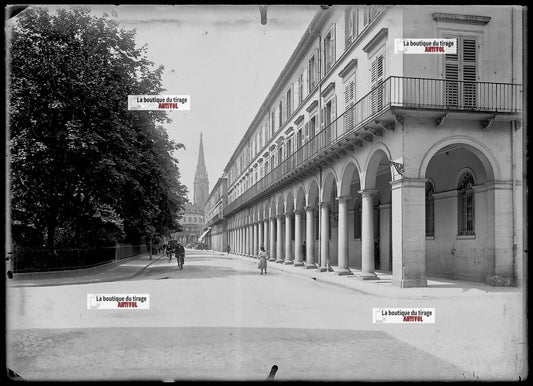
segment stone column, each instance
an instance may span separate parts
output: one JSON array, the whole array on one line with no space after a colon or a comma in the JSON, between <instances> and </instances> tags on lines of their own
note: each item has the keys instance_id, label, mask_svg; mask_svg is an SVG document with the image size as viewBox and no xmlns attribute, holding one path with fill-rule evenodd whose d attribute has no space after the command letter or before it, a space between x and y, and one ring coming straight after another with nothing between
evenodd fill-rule
<instances>
[{"instance_id":1,"label":"stone column","mask_svg":"<svg viewBox=\"0 0 533 386\"><path fill-rule=\"evenodd\" d=\"M319 270L322 272L324 271L328 271L329 249L329 209L328 202L320 202L319 205L321 212L320 245L320 266Z\"/></svg>"},{"instance_id":2,"label":"stone column","mask_svg":"<svg viewBox=\"0 0 533 386\"><path fill-rule=\"evenodd\" d=\"M378 278L374 271L374 229L373 198L377 191L375 190L361 190L360 192L362 199L362 226L361 233L362 255L362 272L360 278L364 280L376 279Z\"/></svg>"},{"instance_id":3,"label":"stone column","mask_svg":"<svg viewBox=\"0 0 533 386\"><path fill-rule=\"evenodd\" d=\"M246 228L247 232L246 243L246 253L249 257L251 255L252 249L252 226L251 224L247 224Z\"/></svg>"},{"instance_id":4,"label":"stone column","mask_svg":"<svg viewBox=\"0 0 533 386\"><path fill-rule=\"evenodd\" d=\"M283 258L283 234L282 232L283 228L282 223L283 215L278 215L277 218L277 223L276 227L277 232L276 253L276 262L279 263L283 263L284 259Z\"/></svg>"},{"instance_id":5,"label":"stone column","mask_svg":"<svg viewBox=\"0 0 533 386\"><path fill-rule=\"evenodd\" d=\"M380 269L387 271L392 271L392 267L390 262L391 258L390 252L391 238L390 232L391 218L391 203L380 205L380 228L381 226L380 235L379 245L380 257Z\"/></svg>"},{"instance_id":6,"label":"stone column","mask_svg":"<svg viewBox=\"0 0 533 386\"><path fill-rule=\"evenodd\" d=\"M425 179L402 178L391 182L392 216L393 270L392 285L402 287L427 287L425 253Z\"/></svg>"},{"instance_id":7,"label":"stone column","mask_svg":"<svg viewBox=\"0 0 533 386\"><path fill-rule=\"evenodd\" d=\"M315 258L314 251L315 234L314 223L314 207L307 206L305 209L306 213L306 259L305 268L307 269L312 268L316 268Z\"/></svg>"},{"instance_id":8,"label":"stone column","mask_svg":"<svg viewBox=\"0 0 533 386\"><path fill-rule=\"evenodd\" d=\"M285 216L285 257L284 264L292 264L294 263L293 259L292 250L292 220L291 213L286 213Z\"/></svg>"},{"instance_id":9,"label":"stone column","mask_svg":"<svg viewBox=\"0 0 533 386\"><path fill-rule=\"evenodd\" d=\"M258 226L257 222L254 222L252 229L253 235L252 254L254 258L257 258L258 252Z\"/></svg>"},{"instance_id":10,"label":"stone column","mask_svg":"<svg viewBox=\"0 0 533 386\"><path fill-rule=\"evenodd\" d=\"M338 219L338 267L336 273L340 275L349 275L353 274L349 268L348 241L348 204L347 204L349 197L338 197L339 206Z\"/></svg>"},{"instance_id":11,"label":"stone column","mask_svg":"<svg viewBox=\"0 0 533 386\"><path fill-rule=\"evenodd\" d=\"M261 247L264 247L263 234L263 222L261 219L258 223L258 254L259 252Z\"/></svg>"},{"instance_id":12,"label":"stone column","mask_svg":"<svg viewBox=\"0 0 533 386\"><path fill-rule=\"evenodd\" d=\"M301 228L302 218L302 210L295 210L295 245L294 266L303 266L302 240Z\"/></svg>"},{"instance_id":13,"label":"stone column","mask_svg":"<svg viewBox=\"0 0 533 386\"><path fill-rule=\"evenodd\" d=\"M269 241L268 234L268 219L264 219L263 228L264 233L263 238L263 245L265 249L265 251L267 251L269 246L268 245Z\"/></svg>"},{"instance_id":14,"label":"stone column","mask_svg":"<svg viewBox=\"0 0 533 386\"><path fill-rule=\"evenodd\" d=\"M275 217L271 217L270 220L270 224L269 228L270 233L269 238L269 261L275 261L276 259L276 222Z\"/></svg>"}]
</instances>

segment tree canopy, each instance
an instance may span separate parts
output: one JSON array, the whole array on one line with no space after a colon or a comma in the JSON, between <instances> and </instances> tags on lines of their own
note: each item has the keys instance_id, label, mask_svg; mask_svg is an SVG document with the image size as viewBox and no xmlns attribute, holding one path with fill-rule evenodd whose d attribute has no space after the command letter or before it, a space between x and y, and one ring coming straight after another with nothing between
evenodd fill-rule
<instances>
[{"instance_id":1,"label":"tree canopy","mask_svg":"<svg viewBox=\"0 0 533 386\"><path fill-rule=\"evenodd\" d=\"M186 200L186 187L180 183L177 162L171 154L184 146L169 139L163 125L170 120L164 111L128 111L127 95L158 94L163 93L161 78L163 66L156 67L146 56L147 46L137 47L135 43L135 31L122 28L116 20L106 15L97 18L84 8L60 9L53 13L43 8L30 8L18 15L8 32L9 106L13 240L18 245L45 246L49 248L99 246L122 242L139 243L150 233L165 234L179 230L178 215Z\"/></svg>"}]
</instances>

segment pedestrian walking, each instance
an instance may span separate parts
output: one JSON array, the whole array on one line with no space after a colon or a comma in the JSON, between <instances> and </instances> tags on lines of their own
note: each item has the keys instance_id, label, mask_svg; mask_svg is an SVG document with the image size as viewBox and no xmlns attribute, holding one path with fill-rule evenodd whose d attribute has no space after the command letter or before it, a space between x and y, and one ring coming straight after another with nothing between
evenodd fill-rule
<instances>
[{"instance_id":1,"label":"pedestrian walking","mask_svg":"<svg viewBox=\"0 0 533 386\"><path fill-rule=\"evenodd\" d=\"M185 253L185 249L181 243L178 243L176 247L176 256L178 264L178 267L180 270L183 269Z\"/></svg>"},{"instance_id":2,"label":"pedestrian walking","mask_svg":"<svg viewBox=\"0 0 533 386\"><path fill-rule=\"evenodd\" d=\"M268 255L263 246L261 246L260 249L258 265L258 269L262 270L261 271L261 276L263 273L263 269L266 276L267 272L267 265Z\"/></svg>"},{"instance_id":3,"label":"pedestrian walking","mask_svg":"<svg viewBox=\"0 0 533 386\"><path fill-rule=\"evenodd\" d=\"M167 256L169 259L169 263L171 262L173 250L169 242L166 246L166 252Z\"/></svg>"},{"instance_id":4,"label":"pedestrian walking","mask_svg":"<svg viewBox=\"0 0 533 386\"><path fill-rule=\"evenodd\" d=\"M231 250L229 243L226 247L227 254L229 255Z\"/></svg>"}]
</instances>

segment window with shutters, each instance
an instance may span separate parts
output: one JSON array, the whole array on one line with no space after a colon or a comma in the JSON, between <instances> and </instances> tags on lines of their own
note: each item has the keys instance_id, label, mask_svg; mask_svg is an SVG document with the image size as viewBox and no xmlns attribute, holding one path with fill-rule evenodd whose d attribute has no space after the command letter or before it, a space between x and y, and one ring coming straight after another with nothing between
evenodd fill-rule
<instances>
[{"instance_id":1,"label":"window with shutters","mask_svg":"<svg viewBox=\"0 0 533 386\"><path fill-rule=\"evenodd\" d=\"M324 74L328 72L335 62L335 23L330 28L324 39Z\"/></svg>"},{"instance_id":2,"label":"window with shutters","mask_svg":"<svg viewBox=\"0 0 533 386\"><path fill-rule=\"evenodd\" d=\"M354 111L355 111L353 107L355 103L355 76L353 76L345 83L344 88L345 107L344 120L344 130L345 132L353 129L355 124L355 116Z\"/></svg>"},{"instance_id":3,"label":"window with shutters","mask_svg":"<svg viewBox=\"0 0 533 386\"><path fill-rule=\"evenodd\" d=\"M313 55L309 60L308 65L308 88L309 92L314 89L318 82L318 65L317 61L318 55L318 48Z\"/></svg>"},{"instance_id":4,"label":"window with shutters","mask_svg":"<svg viewBox=\"0 0 533 386\"><path fill-rule=\"evenodd\" d=\"M265 161L265 164L264 169L265 175L269 173L270 172L269 167L269 162L267 161Z\"/></svg>"},{"instance_id":5,"label":"window with shutters","mask_svg":"<svg viewBox=\"0 0 533 386\"><path fill-rule=\"evenodd\" d=\"M271 113L271 137L273 137L275 132L275 113L273 110Z\"/></svg>"},{"instance_id":6,"label":"window with shutters","mask_svg":"<svg viewBox=\"0 0 533 386\"><path fill-rule=\"evenodd\" d=\"M444 64L446 84L445 89L447 106L453 108L475 109L477 105L477 93L476 89L477 73L477 42L475 37L455 36L446 36L446 38L457 38L457 54L446 54L444 59L446 63Z\"/></svg>"},{"instance_id":7,"label":"window with shutters","mask_svg":"<svg viewBox=\"0 0 533 386\"><path fill-rule=\"evenodd\" d=\"M287 141L286 143L285 158L288 158L292 153L292 135Z\"/></svg>"},{"instance_id":8,"label":"window with shutters","mask_svg":"<svg viewBox=\"0 0 533 386\"><path fill-rule=\"evenodd\" d=\"M316 115L313 115L310 120L309 125L309 139L315 138L314 137L316 133Z\"/></svg>"},{"instance_id":9,"label":"window with shutters","mask_svg":"<svg viewBox=\"0 0 533 386\"><path fill-rule=\"evenodd\" d=\"M279 105L279 110L278 108L279 114L279 128L281 128L283 124L283 113L282 115L283 109L283 105L282 100L280 100Z\"/></svg>"},{"instance_id":10,"label":"window with shutters","mask_svg":"<svg viewBox=\"0 0 533 386\"><path fill-rule=\"evenodd\" d=\"M278 157L277 164L280 165L282 163L283 159L283 148L281 145L278 149Z\"/></svg>"},{"instance_id":11,"label":"window with shutters","mask_svg":"<svg viewBox=\"0 0 533 386\"><path fill-rule=\"evenodd\" d=\"M428 179L425 184L425 229L426 237L430 237L435 235L434 230L434 187L433 183Z\"/></svg>"},{"instance_id":12,"label":"window with shutters","mask_svg":"<svg viewBox=\"0 0 533 386\"><path fill-rule=\"evenodd\" d=\"M322 116L325 132L325 137L326 145L328 144L337 137L336 124L335 120L336 118L336 96L335 95L326 102L322 112L323 118Z\"/></svg>"},{"instance_id":13,"label":"window with shutters","mask_svg":"<svg viewBox=\"0 0 533 386\"><path fill-rule=\"evenodd\" d=\"M286 119L291 116L293 108L292 104L293 100L293 95L292 93L293 87L291 84L291 87L287 90L286 97Z\"/></svg>"},{"instance_id":14,"label":"window with shutters","mask_svg":"<svg viewBox=\"0 0 533 386\"><path fill-rule=\"evenodd\" d=\"M371 62L370 70L371 74L371 85L372 89L371 94L371 105L372 113L379 111L383 108L384 102L384 94L383 85L385 74L385 68L384 53L379 53L381 54L377 54Z\"/></svg>"},{"instance_id":15,"label":"window with shutters","mask_svg":"<svg viewBox=\"0 0 533 386\"><path fill-rule=\"evenodd\" d=\"M347 47L354 41L358 34L358 9L354 7L350 7L345 10L345 21L346 33L345 31L346 40L345 42Z\"/></svg>"},{"instance_id":16,"label":"window with shutters","mask_svg":"<svg viewBox=\"0 0 533 386\"><path fill-rule=\"evenodd\" d=\"M473 173L469 171L465 171L460 177L458 187L458 235L474 235L474 190L475 182Z\"/></svg>"},{"instance_id":17,"label":"window with shutters","mask_svg":"<svg viewBox=\"0 0 533 386\"><path fill-rule=\"evenodd\" d=\"M271 159L270 166L271 164L271 169L274 169L276 165L275 164L275 156L273 155L272 154Z\"/></svg>"},{"instance_id":18,"label":"window with shutters","mask_svg":"<svg viewBox=\"0 0 533 386\"><path fill-rule=\"evenodd\" d=\"M300 73L300 74L298 78L298 105L300 105L303 101L303 73Z\"/></svg>"}]
</instances>

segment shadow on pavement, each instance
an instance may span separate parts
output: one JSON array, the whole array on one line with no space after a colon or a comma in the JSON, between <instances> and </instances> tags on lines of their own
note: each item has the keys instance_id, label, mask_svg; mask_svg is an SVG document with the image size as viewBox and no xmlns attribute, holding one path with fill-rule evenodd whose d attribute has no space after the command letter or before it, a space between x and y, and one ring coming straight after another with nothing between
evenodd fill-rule
<instances>
[{"instance_id":1,"label":"shadow on pavement","mask_svg":"<svg viewBox=\"0 0 533 386\"><path fill-rule=\"evenodd\" d=\"M465 380L465 371L447 361L430 354L415 346L402 341L383 331L291 328L233 327L135 327L124 328L111 327L94 329L15 330L9 332L8 339L12 356L10 366L26 380L54 379L59 380L94 380L101 378L108 380L162 379L183 380L191 379L226 380L264 380L273 364L278 365L277 380L366 380L372 381L429 380ZM46 360L27 359L30 352L33 358L46 358ZM124 358L128 358L128 366L124 366ZM87 363L99 368L96 372Z\"/></svg>"}]
</instances>

